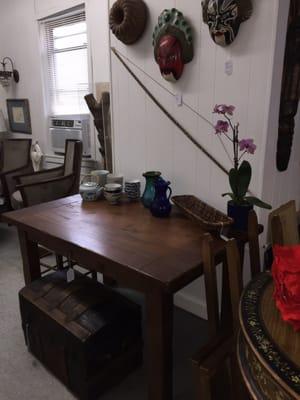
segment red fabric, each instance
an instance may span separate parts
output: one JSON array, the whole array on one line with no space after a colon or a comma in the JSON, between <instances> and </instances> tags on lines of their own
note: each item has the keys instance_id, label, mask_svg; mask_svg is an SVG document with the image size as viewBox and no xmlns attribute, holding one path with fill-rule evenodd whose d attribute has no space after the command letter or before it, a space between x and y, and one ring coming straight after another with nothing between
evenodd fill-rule
<instances>
[{"instance_id":1,"label":"red fabric","mask_svg":"<svg viewBox=\"0 0 300 400\"><path fill-rule=\"evenodd\" d=\"M281 246L275 245L273 249L274 259L272 268L272 272L275 284L274 299L284 321L288 322L293 326L295 331L300 331L300 245L292 246Z\"/></svg>"}]
</instances>

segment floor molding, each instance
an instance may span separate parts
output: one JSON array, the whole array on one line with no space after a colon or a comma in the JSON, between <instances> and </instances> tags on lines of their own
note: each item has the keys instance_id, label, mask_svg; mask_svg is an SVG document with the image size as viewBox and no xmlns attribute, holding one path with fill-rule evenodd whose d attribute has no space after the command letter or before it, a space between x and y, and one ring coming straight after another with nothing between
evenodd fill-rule
<instances>
[{"instance_id":1,"label":"floor molding","mask_svg":"<svg viewBox=\"0 0 300 400\"><path fill-rule=\"evenodd\" d=\"M188 295L185 293L177 293L175 296L174 300L174 304L188 312L189 312L203 319L207 319L207 314L206 303L204 300Z\"/></svg>"}]
</instances>

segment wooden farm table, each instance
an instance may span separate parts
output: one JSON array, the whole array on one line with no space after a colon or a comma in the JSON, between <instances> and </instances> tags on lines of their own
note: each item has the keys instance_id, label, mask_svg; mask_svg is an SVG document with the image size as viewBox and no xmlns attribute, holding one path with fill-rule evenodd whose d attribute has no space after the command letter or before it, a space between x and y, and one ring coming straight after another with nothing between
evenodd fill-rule
<instances>
[{"instance_id":1,"label":"wooden farm table","mask_svg":"<svg viewBox=\"0 0 300 400\"><path fill-rule=\"evenodd\" d=\"M180 214L175 207L171 217L167 219L159 219L154 217L139 203L124 202L117 206L113 206L104 201L92 203L83 203L79 195L4 214L3 220L18 227L26 285L40 277L40 268L38 244L50 249L61 255L67 256L92 271L103 273L105 277L116 280L119 284L145 293L147 318L148 400L172 400L172 361L173 295L202 274L201 253L201 239L204 233L197 224ZM216 253L221 254L225 242L216 238L215 243ZM248 239L246 234L240 238L244 244Z\"/></svg>"},{"instance_id":2,"label":"wooden farm table","mask_svg":"<svg viewBox=\"0 0 300 400\"><path fill-rule=\"evenodd\" d=\"M248 286L242 295L240 307L240 315L241 331L238 342L238 355L240 366L245 383L253 399L258 400L293 400L300 399L300 333L293 330L292 326L286 323L282 320L279 312L276 307L273 296L274 286L272 278L268 272L257 276Z\"/></svg>"}]
</instances>

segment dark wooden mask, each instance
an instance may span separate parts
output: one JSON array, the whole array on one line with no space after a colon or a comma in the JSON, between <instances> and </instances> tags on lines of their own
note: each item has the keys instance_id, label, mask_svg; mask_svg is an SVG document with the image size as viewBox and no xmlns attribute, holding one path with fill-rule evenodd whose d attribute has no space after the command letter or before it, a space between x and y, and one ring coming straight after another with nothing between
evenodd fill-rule
<instances>
[{"instance_id":1,"label":"dark wooden mask","mask_svg":"<svg viewBox=\"0 0 300 400\"><path fill-rule=\"evenodd\" d=\"M276 161L278 171L285 171L288 167L292 149L293 139L295 128L295 117L297 113L300 94L300 4L298 0L291 0L290 11L287 35L282 85L280 111Z\"/></svg>"}]
</instances>

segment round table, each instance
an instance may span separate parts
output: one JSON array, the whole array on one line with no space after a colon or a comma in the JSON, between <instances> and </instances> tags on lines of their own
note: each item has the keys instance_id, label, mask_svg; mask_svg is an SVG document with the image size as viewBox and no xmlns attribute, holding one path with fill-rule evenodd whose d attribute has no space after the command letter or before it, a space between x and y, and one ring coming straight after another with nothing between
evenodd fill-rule
<instances>
[{"instance_id":1,"label":"round table","mask_svg":"<svg viewBox=\"0 0 300 400\"><path fill-rule=\"evenodd\" d=\"M259 275L251 281L244 291L240 303L240 321L241 329L238 338L237 352L240 368L246 385L253 399L282 400L300 399L300 332L295 332L291 326L283 321L276 307L273 295L274 287L272 277L268 272Z\"/></svg>"}]
</instances>

